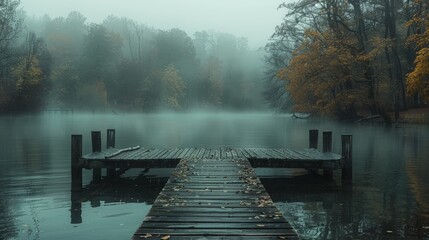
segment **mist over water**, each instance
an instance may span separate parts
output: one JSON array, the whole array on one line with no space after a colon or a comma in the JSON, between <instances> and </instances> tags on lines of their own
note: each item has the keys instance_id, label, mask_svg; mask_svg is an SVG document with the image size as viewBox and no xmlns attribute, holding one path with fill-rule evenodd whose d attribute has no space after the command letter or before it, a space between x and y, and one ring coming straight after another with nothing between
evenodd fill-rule
<instances>
[{"instance_id":1,"label":"mist over water","mask_svg":"<svg viewBox=\"0 0 429 240\"><path fill-rule=\"evenodd\" d=\"M166 179L156 180L156 176L168 177L169 172L154 169L146 173L147 178L141 175L143 169L130 170L121 180L111 184L106 184L97 193L82 197L81 216L82 224L74 223L70 191L70 134L83 134L83 152L91 152L90 131L102 131L102 145L104 149L106 129L116 128L116 144L118 148L134 146L161 148L180 147L265 147L302 149L308 147L308 130L333 131L333 151L340 153L340 134L353 134L354 182L351 192L341 190L335 182L325 181L316 176L308 175L301 169L297 175L293 171L257 169L258 173L264 176L263 182L273 199L289 221L305 239L392 239L425 239L429 237L429 178L426 173L429 168L427 143L429 139L429 127L420 125L410 125L388 128L378 125L366 125L344 124L318 120L297 120L286 114L254 113L200 112L197 113L109 114L76 113L72 114L49 114L0 117L0 227L0 239L106 239L129 239L142 221ZM84 170L84 185L88 184L92 178L91 171ZM277 178L282 174L287 178Z\"/></svg>"}]
</instances>

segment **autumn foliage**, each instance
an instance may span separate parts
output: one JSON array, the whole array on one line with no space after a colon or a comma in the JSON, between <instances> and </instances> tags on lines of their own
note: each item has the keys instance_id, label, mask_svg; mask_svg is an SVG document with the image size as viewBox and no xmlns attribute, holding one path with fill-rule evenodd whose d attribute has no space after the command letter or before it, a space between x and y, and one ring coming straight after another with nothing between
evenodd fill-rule
<instances>
[{"instance_id":1,"label":"autumn foliage","mask_svg":"<svg viewBox=\"0 0 429 240\"><path fill-rule=\"evenodd\" d=\"M417 94L421 95L426 103L429 103L429 12L425 13L427 14L417 15L407 24L412 25L416 25L420 29L420 33L411 36L409 40L411 44L415 44L417 51L415 61L415 67L412 72L407 75L407 91L409 95Z\"/></svg>"},{"instance_id":2,"label":"autumn foliage","mask_svg":"<svg viewBox=\"0 0 429 240\"><path fill-rule=\"evenodd\" d=\"M356 119L369 114L379 115L388 123L392 123L392 116L398 118L400 111L412 106L418 106L420 97L427 103L429 102L429 36L428 3L420 0L410 1L400 4L394 0L374 1L370 3L366 1L345 1L320 0L316 1L298 1L288 4L284 3L279 7L288 9L283 23L277 27L271 43L267 45L270 72L275 72L275 77L284 81L285 91L288 95L294 112L302 112L345 119ZM409 20L407 24L403 24L404 20ZM413 69L408 74L407 69Z\"/></svg>"},{"instance_id":3,"label":"autumn foliage","mask_svg":"<svg viewBox=\"0 0 429 240\"><path fill-rule=\"evenodd\" d=\"M280 70L278 74L278 77L287 81L287 90L289 91L294 102L294 110L299 112L318 113L330 115L338 111L345 110L353 105L356 100L355 93L351 87L352 73L351 69L355 60L348 50L346 49L328 33L321 34L313 31L307 31L305 34L305 39L296 51L288 67Z\"/></svg>"}]
</instances>

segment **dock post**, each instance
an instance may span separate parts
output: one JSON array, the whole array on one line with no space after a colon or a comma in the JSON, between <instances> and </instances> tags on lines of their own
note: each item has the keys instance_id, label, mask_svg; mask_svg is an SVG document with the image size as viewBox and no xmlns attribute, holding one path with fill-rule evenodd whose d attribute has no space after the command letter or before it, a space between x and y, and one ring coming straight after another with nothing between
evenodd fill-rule
<instances>
[{"instance_id":1,"label":"dock post","mask_svg":"<svg viewBox=\"0 0 429 240\"><path fill-rule=\"evenodd\" d=\"M341 136L342 144L342 156L344 163L343 161L342 174L342 180L345 181L352 181L352 135L343 135Z\"/></svg>"},{"instance_id":2,"label":"dock post","mask_svg":"<svg viewBox=\"0 0 429 240\"><path fill-rule=\"evenodd\" d=\"M106 140L107 144L107 148L115 148L115 129L107 129L107 142Z\"/></svg>"},{"instance_id":3,"label":"dock post","mask_svg":"<svg viewBox=\"0 0 429 240\"><path fill-rule=\"evenodd\" d=\"M323 132L323 145L322 149L323 147L323 152L332 152L332 132L330 131L325 131L327 132Z\"/></svg>"},{"instance_id":4,"label":"dock post","mask_svg":"<svg viewBox=\"0 0 429 240\"><path fill-rule=\"evenodd\" d=\"M318 135L319 131L316 129L311 129L313 130L309 130L309 148L313 149L317 149L318 147Z\"/></svg>"},{"instance_id":5,"label":"dock post","mask_svg":"<svg viewBox=\"0 0 429 240\"><path fill-rule=\"evenodd\" d=\"M82 155L82 135L72 135L71 138L71 179L72 177L71 190L74 191L81 191L82 189L82 167L80 163L80 162Z\"/></svg>"},{"instance_id":6,"label":"dock post","mask_svg":"<svg viewBox=\"0 0 429 240\"><path fill-rule=\"evenodd\" d=\"M92 150L94 153L98 153L101 152L101 132L99 131L93 131L91 132L92 142Z\"/></svg>"},{"instance_id":7,"label":"dock post","mask_svg":"<svg viewBox=\"0 0 429 240\"><path fill-rule=\"evenodd\" d=\"M324 131L322 135L323 139L323 144L322 148L324 153L331 152L332 152L332 132L330 131ZM331 170L324 170L323 173L324 177L328 179L332 179L333 177L333 171Z\"/></svg>"},{"instance_id":8,"label":"dock post","mask_svg":"<svg viewBox=\"0 0 429 240\"><path fill-rule=\"evenodd\" d=\"M72 192L71 195L71 210L70 208L71 216L71 224L78 224L82 223L82 212L81 193L79 192Z\"/></svg>"},{"instance_id":9,"label":"dock post","mask_svg":"<svg viewBox=\"0 0 429 240\"><path fill-rule=\"evenodd\" d=\"M91 133L92 145L92 149L93 153L100 153L101 151L101 132L99 131L92 131ZM97 184L98 183L101 181L101 168L93 168L93 183Z\"/></svg>"},{"instance_id":10,"label":"dock post","mask_svg":"<svg viewBox=\"0 0 429 240\"><path fill-rule=\"evenodd\" d=\"M106 147L109 148L114 148L115 146L115 129L107 129L107 143ZM110 178L114 178L116 174L115 168L107 168L107 177Z\"/></svg>"}]
</instances>

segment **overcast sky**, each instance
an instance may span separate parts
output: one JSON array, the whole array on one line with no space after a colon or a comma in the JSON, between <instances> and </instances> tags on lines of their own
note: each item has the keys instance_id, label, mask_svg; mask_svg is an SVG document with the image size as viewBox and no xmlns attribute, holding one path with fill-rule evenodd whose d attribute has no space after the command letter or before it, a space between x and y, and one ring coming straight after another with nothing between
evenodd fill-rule
<instances>
[{"instance_id":1,"label":"overcast sky","mask_svg":"<svg viewBox=\"0 0 429 240\"><path fill-rule=\"evenodd\" d=\"M78 11L87 17L88 21L99 23L109 15L112 14L121 17L127 17L157 28L165 30L175 27L185 30L191 36L195 31L206 30L212 30L229 33L242 37L247 37L249 41L249 45L253 48L264 46L268 39L274 31L276 25L281 24L284 13L284 9L277 10L277 7L286 0L21 0L21 5L29 16L42 16L46 13L52 17L67 16L70 11Z\"/></svg>"}]
</instances>

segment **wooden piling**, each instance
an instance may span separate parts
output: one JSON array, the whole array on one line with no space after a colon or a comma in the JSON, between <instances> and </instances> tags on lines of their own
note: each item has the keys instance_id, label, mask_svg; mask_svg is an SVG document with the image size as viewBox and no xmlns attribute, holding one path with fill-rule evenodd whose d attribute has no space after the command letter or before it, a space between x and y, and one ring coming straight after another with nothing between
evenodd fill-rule
<instances>
[{"instance_id":1,"label":"wooden piling","mask_svg":"<svg viewBox=\"0 0 429 240\"><path fill-rule=\"evenodd\" d=\"M107 138L107 146L105 147L110 148L115 148L115 129L107 129L107 136L106 134Z\"/></svg>"},{"instance_id":2,"label":"wooden piling","mask_svg":"<svg viewBox=\"0 0 429 240\"><path fill-rule=\"evenodd\" d=\"M108 129L107 132L107 143L106 147L109 148L114 148L115 146L115 129ZM110 178L114 178L116 175L116 169L114 168L107 168L107 177Z\"/></svg>"},{"instance_id":3,"label":"wooden piling","mask_svg":"<svg viewBox=\"0 0 429 240\"><path fill-rule=\"evenodd\" d=\"M92 145L92 149L93 153L97 153L101 152L101 132L99 131L92 131L91 133ZM101 168L93 168L93 179L92 183L98 184L101 180Z\"/></svg>"},{"instance_id":4,"label":"wooden piling","mask_svg":"<svg viewBox=\"0 0 429 240\"><path fill-rule=\"evenodd\" d=\"M330 131L325 131L327 132L323 132L323 144L322 142L323 146L323 152L332 152L332 132Z\"/></svg>"},{"instance_id":5,"label":"wooden piling","mask_svg":"<svg viewBox=\"0 0 429 240\"><path fill-rule=\"evenodd\" d=\"M101 152L101 132L99 131L93 131L91 132L92 142L92 151L95 153Z\"/></svg>"},{"instance_id":6,"label":"wooden piling","mask_svg":"<svg viewBox=\"0 0 429 240\"><path fill-rule=\"evenodd\" d=\"M342 180L345 181L352 181L352 154L352 135L343 135L341 136L342 148L342 156L343 160L342 173Z\"/></svg>"},{"instance_id":7,"label":"wooden piling","mask_svg":"<svg viewBox=\"0 0 429 240\"><path fill-rule=\"evenodd\" d=\"M81 193L79 192L72 192L71 195L71 210L70 208L71 216L71 224L81 224L82 222L82 206Z\"/></svg>"},{"instance_id":8,"label":"wooden piling","mask_svg":"<svg viewBox=\"0 0 429 240\"><path fill-rule=\"evenodd\" d=\"M71 190L74 191L81 191L82 189L82 167L80 163L80 162L82 155L82 135L72 135L71 138Z\"/></svg>"},{"instance_id":9,"label":"wooden piling","mask_svg":"<svg viewBox=\"0 0 429 240\"><path fill-rule=\"evenodd\" d=\"M322 135L323 139L322 145L323 151L324 153L331 152L332 152L332 132L330 131L324 131ZM333 177L333 171L331 170L324 170L323 173L324 177L330 179L334 178Z\"/></svg>"},{"instance_id":10,"label":"wooden piling","mask_svg":"<svg viewBox=\"0 0 429 240\"><path fill-rule=\"evenodd\" d=\"M311 129L313 130L309 130L309 148L316 149L318 148L318 135L319 131L316 129Z\"/></svg>"}]
</instances>

